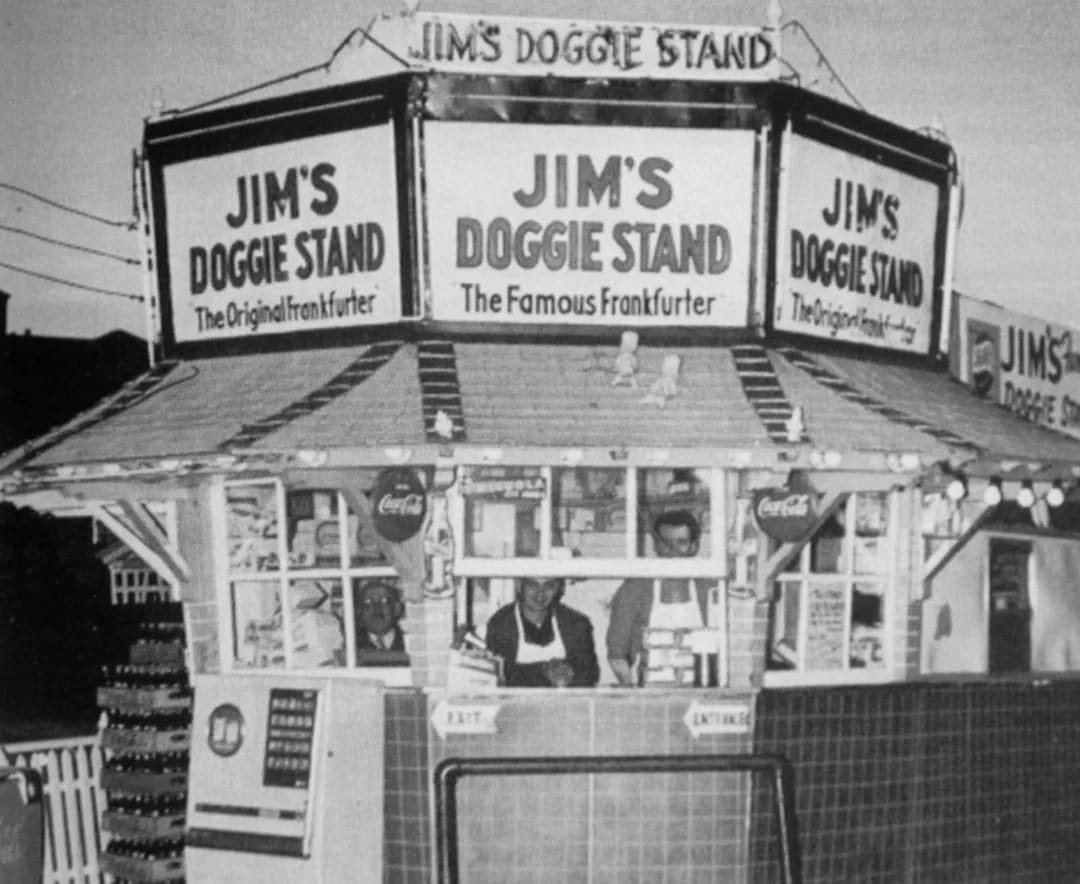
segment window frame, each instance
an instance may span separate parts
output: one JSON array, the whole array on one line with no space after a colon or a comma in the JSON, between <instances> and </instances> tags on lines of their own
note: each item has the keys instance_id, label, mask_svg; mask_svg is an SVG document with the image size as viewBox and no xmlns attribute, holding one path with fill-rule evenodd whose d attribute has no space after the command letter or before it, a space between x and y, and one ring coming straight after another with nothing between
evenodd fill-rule
<instances>
[{"instance_id":1,"label":"window frame","mask_svg":"<svg viewBox=\"0 0 1080 884\"><path fill-rule=\"evenodd\" d=\"M521 462L499 462L498 467L538 468L545 482L545 493L540 502L540 554L535 557L489 557L465 556L466 500L461 490L463 470L488 467L493 464L470 464L457 467L456 480L448 493L450 517L457 543L455 549L454 574L456 578L493 577L497 578L574 576L616 579L634 577L708 578L727 580L726 498L729 472L723 468L705 466L685 468L709 473L710 548L707 555L684 559L638 556L638 471L673 469L670 465L633 464L589 468L623 470L625 474L626 518L624 553L622 557L593 557L553 558L551 554L552 516L552 476L554 470L574 468Z\"/></svg>"},{"instance_id":2,"label":"window frame","mask_svg":"<svg viewBox=\"0 0 1080 884\"><path fill-rule=\"evenodd\" d=\"M899 574L903 507L897 490L855 488L841 492L845 497L840 505L845 511L845 529L841 558L844 568L836 572L813 572L809 569L814 534L807 538L789 562L794 565L776 573L769 582L772 600L767 627L765 665L762 682L766 688L839 684L892 682L900 678L896 656ZM806 669L808 601L811 586L843 583L845 602L843 648L847 649L842 667L835 669ZM850 663L852 612L855 587L871 583L882 589L882 636L884 665L877 667L853 667ZM879 536L884 542L878 570L872 573L859 573L855 570L856 510L858 495L883 494L886 507L887 531ZM788 670L769 668L778 633L777 626L783 619L783 584L799 584L796 668Z\"/></svg>"},{"instance_id":3,"label":"window frame","mask_svg":"<svg viewBox=\"0 0 1080 884\"><path fill-rule=\"evenodd\" d=\"M340 539L337 564L333 566L299 567L288 564L287 497L289 491L313 491L305 487L289 488L281 476L264 476L259 478L227 479L217 483L212 495L213 529L217 547L215 553L221 563L219 570L219 623L221 672L265 676L293 675L297 674L360 678L381 680L391 669L398 670L404 667L366 667L357 665L356 642L351 586L354 579L383 578L400 579L394 565L354 566L350 563L348 535L349 508L343 490L328 485L324 490L336 494L336 516ZM339 666L301 667L293 665L294 651L292 637L292 605L288 603L291 584L303 580L338 580L341 585L345 662ZM272 487L278 525L277 548L278 566L264 570L238 570L231 566L229 544L229 492L236 487ZM263 583L276 586L282 605L282 623L281 630L284 661L282 666L252 667L237 665L238 636L233 591L236 583Z\"/></svg>"}]
</instances>

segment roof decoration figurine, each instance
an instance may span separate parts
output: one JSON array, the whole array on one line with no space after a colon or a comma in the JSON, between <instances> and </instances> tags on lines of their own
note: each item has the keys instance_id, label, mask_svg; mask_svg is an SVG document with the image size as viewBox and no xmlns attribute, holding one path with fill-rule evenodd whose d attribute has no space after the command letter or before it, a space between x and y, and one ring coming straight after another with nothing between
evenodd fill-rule
<instances>
[{"instance_id":1,"label":"roof decoration figurine","mask_svg":"<svg viewBox=\"0 0 1080 884\"><path fill-rule=\"evenodd\" d=\"M620 351L614 362L615 374L611 382L612 387L625 385L635 389L638 387L636 372L638 365L638 358L636 354L639 337L637 332L631 331L624 331L621 336Z\"/></svg>"},{"instance_id":2,"label":"roof decoration figurine","mask_svg":"<svg viewBox=\"0 0 1080 884\"><path fill-rule=\"evenodd\" d=\"M678 394L678 377L681 365L681 357L677 355L669 355L664 357L661 370L661 375L651 385L648 392L641 400L643 404L654 404L664 408L667 401Z\"/></svg>"},{"instance_id":3,"label":"roof decoration figurine","mask_svg":"<svg viewBox=\"0 0 1080 884\"><path fill-rule=\"evenodd\" d=\"M440 409L435 416L434 427L436 434L445 439L452 439L454 427L452 419L445 411Z\"/></svg>"},{"instance_id":4,"label":"roof decoration figurine","mask_svg":"<svg viewBox=\"0 0 1080 884\"><path fill-rule=\"evenodd\" d=\"M785 423L785 432L788 443L797 443L802 441L805 429L805 424L803 410L801 406L795 406L790 416Z\"/></svg>"}]
</instances>

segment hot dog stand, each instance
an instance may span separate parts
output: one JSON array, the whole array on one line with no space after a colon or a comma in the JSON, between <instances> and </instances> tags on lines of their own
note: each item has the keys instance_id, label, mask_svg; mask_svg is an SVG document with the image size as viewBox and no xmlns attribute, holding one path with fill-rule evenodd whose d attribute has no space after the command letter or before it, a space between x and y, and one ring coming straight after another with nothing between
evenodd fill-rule
<instances>
[{"instance_id":1,"label":"hot dog stand","mask_svg":"<svg viewBox=\"0 0 1080 884\"><path fill-rule=\"evenodd\" d=\"M996 555L984 490L999 483L1011 499L1024 482L1040 499L1080 467L1080 442L1015 418L951 379L945 366L958 183L950 146L781 80L778 30L419 14L393 22L327 82L254 102L156 117L146 124L144 168L160 360L148 374L96 408L4 459L4 496L46 508L87 510L118 528L182 599L194 697L184 862L187 881L426 881L438 873L432 773L444 759L751 755L758 747L762 696L815 686L892 687L936 673L995 671L990 611L963 613L963 562ZM769 803L748 772L664 770L642 775L615 769L471 779L458 794L454 848L469 881L690 880L722 870L749 880L762 866L757 814ZM590 617L603 673L597 688L506 689L463 637L477 638L522 577L566 579L566 603ZM699 634L656 636L635 688L616 688L603 645L615 589L626 579L702 581L712 587ZM355 613L364 586L388 581L403 595L405 652L361 651ZM688 510L703 530L696 557L658 558L648 527L659 513ZM950 635L984 634L989 658L950 669ZM1029 603L1003 589L990 604L1011 610ZM949 601L955 634L939 624Z\"/></svg>"}]
</instances>

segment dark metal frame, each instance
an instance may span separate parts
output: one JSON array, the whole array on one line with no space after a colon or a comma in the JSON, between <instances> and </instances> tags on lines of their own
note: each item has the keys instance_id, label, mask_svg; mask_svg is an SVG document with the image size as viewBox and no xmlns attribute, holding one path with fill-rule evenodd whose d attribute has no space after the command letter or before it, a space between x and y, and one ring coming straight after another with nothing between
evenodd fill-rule
<instances>
[{"instance_id":1,"label":"dark metal frame","mask_svg":"<svg viewBox=\"0 0 1080 884\"><path fill-rule=\"evenodd\" d=\"M621 773L726 772L768 773L773 788L783 881L787 884L802 884L801 860L798 840L794 796L794 777L790 763L784 756L768 754L705 754L696 755L504 757L445 758L434 769L434 800L437 876L438 884L459 884L456 788L458 780L466 776Z\"/></svg>"}]
</instances>

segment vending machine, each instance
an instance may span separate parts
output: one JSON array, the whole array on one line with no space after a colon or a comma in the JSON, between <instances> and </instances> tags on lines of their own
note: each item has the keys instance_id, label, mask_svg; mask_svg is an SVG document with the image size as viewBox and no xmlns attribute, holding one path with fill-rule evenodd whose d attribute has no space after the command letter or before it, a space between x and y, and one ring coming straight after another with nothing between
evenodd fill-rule
<instances>
[{"instance_id":1,"label":"vending machine","mask_svg":"<svg viewBox=\"0 0 1080 884\"><path fill-rule=\"evenodd\" d=\"M195 678L186 835L186 880L191 884L285 884L382 883L383 875L384 698L382 685L353 679L233 674L200 676Z\"/></svg>"}]
</instances>

